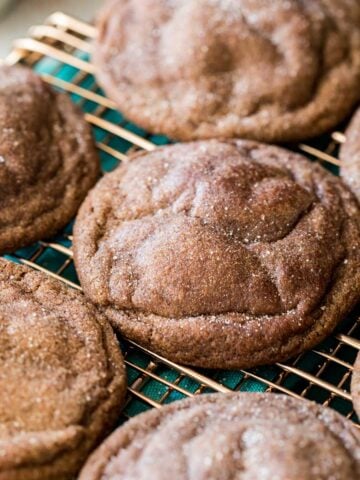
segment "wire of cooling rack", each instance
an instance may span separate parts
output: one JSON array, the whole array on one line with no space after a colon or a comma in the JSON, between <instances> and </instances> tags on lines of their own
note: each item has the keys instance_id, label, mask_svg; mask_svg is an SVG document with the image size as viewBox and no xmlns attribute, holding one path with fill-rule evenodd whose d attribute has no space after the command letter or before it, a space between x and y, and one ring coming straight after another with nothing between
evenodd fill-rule
<instances>
[{"instance_id":1,"label":"wire of cooling rack","mask_svg":"<svg viewBox=\"0 0 360 480\"><path fill-rule=\"evenodd\" d=\"M288 363L235 372L203 371L182 366L168 360L128 340L121 339L129 378L129 393L126 406L118 422L147 408L157 407L177 399L211 391L226 392L235 390L250 391L273 391L285 393L294 397L308 398L336 409L352 420L357 421L352 407L349 385L353 362L360 348L360 331L359 312L355 312L342 323L338 331L315 349L299 356ZM114 102L104 96L93 77L94 67L89 60L92 50L92 40L97 35L94 27L57 11L44 24L30 29L28 38L17 40L11 53L5 60L6 64L24 63L30 66L41 75L46 82L54 87L70 94L73 100L83 108L87 120L93 127L104 170L111 170L121 161L127 161L129 151L137 149L151 150L167 142L167 138L157 135L150 135L126 120L117 110ZM9 257L33 268L44 272L81 291L77 279L72 259L71 240L71 225L62 234L48 242L42 241L31 247L20 251ZM346 140L342 132L337 131L309 144L301 144L294 147L314 160L321 162L335 173L340 163L336 156L338 145Z\"/></svg>"}]
</instances>

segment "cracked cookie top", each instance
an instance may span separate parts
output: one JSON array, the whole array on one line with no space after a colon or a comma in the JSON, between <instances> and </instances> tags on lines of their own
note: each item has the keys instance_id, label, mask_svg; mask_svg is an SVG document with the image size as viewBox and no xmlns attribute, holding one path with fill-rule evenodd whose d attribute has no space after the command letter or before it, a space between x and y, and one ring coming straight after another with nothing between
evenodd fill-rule
<instances>
[{"instance_id":1,"label":"cracked cookie top","mask_svg":"<svg viewBox=\"0 0 360 480\"><path fill-rule=\"evenodd\" d=\"M109 96L117 102L121 111L130 119L150 131L165 134L172 138L186 140L219 137L239 137L271 142L293 141L317 135L331 128L346 116L359 99L360 65L360 5L358 0L273 0L109 0L98 19L99 32L95 47L94 60L97 70L97 77Z\"/></svg>"},{"instance_id":2,"label":"cracked cookie top","mask_svg":"<svg viewBox=\"0 0 360 480\"><path fill-rule=\"evenodd\" d=\"M79 110L66 95L54 92L36 75L30 69L20 66L1 66L0 72L0 253L11 251L53 234L65 225L74 215L89 189L94 185L99 173L99 163L90 129Z\"/></svg>"},{"instance_id":3,"label":"cracked cookie top","mask_svg":"<svg viewBox=\"0 0 360 480\"><path fill-rule=\"evenodd\" d=\"M166 146L149 153L135 154L129 163L106 175L90 193L80 210L75 227L74 243L76 267L85 293L97 304L103 307L114 323L127 335L159 347L160 332L167 318L168 342L175 335L191 336L192 329L198 329L196 339L203 332L202 345L211 331L221 339L227 333L217 331L228 324L228 334L247 339L242 348L248 347L253 354L272 343L280 349L294 336L307 334L315 328L319 338L337 323L358 297L359 277L359 212L356 202L339 179L301 156L279 148L247 141L212 141ZM333 305L340 303L336 316L326 320L328 302ZM173 355L182 355L174 345L170 349ZM238 355L233 361L242 362ZM191 354L184 349L185 358ZM343 285L336 284L342 277Z\"/></svg>"},{"instance_id":4,"label":"cracked cookie top","mask_svg":"<svg viewBox=\"0 0 360 480\"><path fill-rule=\"evenodd\" d=\"M82 295L41 273L0 259L0 472L0 479L15 480L57 479L64 480L71 478L79 470L89 453L115 424L126 390L126 376L122 356L113 332L106 319Z\"/></svg>"},{"instance_id":5,"label":"cracked cookie top","mask_svg":"<svg viewBox=\"0 0 360 480\"><path fill-rule=\"evenodd\" d=\"M343 179L356 196L360 203L360 108L354 115L349 126L346 130L346 139L340 150L341 167L340 174Z\"/></svg>"},{"instance_id":6,"label":"cracked cookie top","mask_svg":"<svg viewBox=\"0 0 360 480\"><path fill-rule=\"evenodd\" d=\"M329 480L354 480L360 477L360 437L353 424L334 411L307 401L290 398L283 395L266 394L236 393L204 395L171 404L160 409L147 412L131 420L112 434L90 458L80 475L80 480L136 480L175 478L179 480L222 480L226 479L257 480Z\"/></svg>"}]
</instances>

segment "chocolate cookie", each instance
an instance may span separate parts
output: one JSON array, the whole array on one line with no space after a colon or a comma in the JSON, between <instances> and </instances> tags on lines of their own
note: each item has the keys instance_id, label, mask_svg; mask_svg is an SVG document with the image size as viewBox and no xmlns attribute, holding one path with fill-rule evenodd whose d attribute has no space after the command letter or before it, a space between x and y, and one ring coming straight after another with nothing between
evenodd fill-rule
<instances>
[{"instance_id":1,"label":"chocolate cookie","mask_svg":"<svg viewBox=\"0 0 360 480\"><path fill-rule=\"evenodd\" d=\"M158 410L152 410L136 417L114 432L90 458L80 475L79 480L143 480L147 479L206 480L240 479L263 480L357 480L360 475L360 436L353 424L334 411L304 400L296 400L282 395L266 394L235 393L206 395L174 403Z\"/></svg>"},{"instance_id":2,"label":"chocolate cookie","mask_svg":"<svg viewBox=\"0 0 360 480\"><path fill-rule=\"evenodd\" d=\"M224 368L240 368L284 360L315 345L328 335L360 297L360 242L359 209L356 201L340 179L301 156L280 148L247 141L212 141L166 146L149 153L138 153L132 157L130 163L105 176L90 193L81 208L74 228L74 249L76 268L86 295L104 310L114 326L126 336L178 362L207 367Z\"/></svg>"},{"instance_id":3,"label":"chocolate cookie","mask_svg":"<svg viewBox=\"0 0 360 480\"><path fill-rule=\"evenodd\" d=\"M94 59L100 83L126 116L149 131L161 133L180 140L220 137L239 137L271 142L293 141L318 135L331 128L346 116L360 97L360 4L358 0L272 0L112 0L107 3L99 17Z\"/></svg>"},{"instance_id":4,"label":"chocolate cookie","mask_svg":"<svg viewBox=\"0 0 360 480\"><path fill-rule=\"evenodd\" d=\"M90 452L115 424L126 391L126 378L122 356L111 328L104 317L79 293L67 288L57 281L27 268L0 259L0 480L69 480L79 470Z\"/></svg>"},{"instance_id":5,"label":"chocolate cookie","mask_svg":"<svg viewBox=\"0 0 360 480\"><path fill-rule=\"evenodd\" d=\"M360 108L355 115L346 131L346 140L340 150L340 157L342 164L340 171L340 173L344 180L360 201Z\"/></svg>"},{"instance_id":6,"label":"chocolate cookie","mask_svg":"<svg viewBox=\"0 0 360 480\"><path fill-rule=\"evenodd\" d=\"M351 391L354 408L360 420L360 353L359 353L355 362L352 376L351 387Z\"/></svg>"},{"instance_id":7,"label":"chocolate cookie","mask_svg":"<svg viewBox=\"0 0 360 480\"><path fill-rule=\"evenodd\" d=\"M94 185L99 173L99 163L90 129L79 110L66 95L54 92L37 76L29 69L19 66L1 66L0 71L0 248L0 253L11 251L53 234L63 227L74 215L89 189Z\"/></svg>"}]
</instances>

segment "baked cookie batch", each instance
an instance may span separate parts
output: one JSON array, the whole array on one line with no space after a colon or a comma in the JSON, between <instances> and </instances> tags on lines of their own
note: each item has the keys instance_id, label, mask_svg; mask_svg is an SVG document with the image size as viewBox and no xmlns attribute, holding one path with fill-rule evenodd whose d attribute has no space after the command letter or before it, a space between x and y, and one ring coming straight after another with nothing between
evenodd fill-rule
<instances>
[{"instance_id":1,"label":"baked cookie batch","mask_svg":"<svg viewBox=\"0 0 360 480\"><path fill-rule=\"evenodd\" d=\"M332 332L360 300L360 112L356 113L345 134L340 152L341 166L339 178L299 154L269 143L300 141L327 132L350 115L360 100L360 3L356 0L109 0L100 14L93 58L100 84L128 118L150 131L190 143L179 143L131 155L128 161L98 181L100 166L91 132L80 111L66 95L55 92L25 66L0 66L0 253L8 253L59 232L77 213L73 241L75 264L84 295L24 266L0 258L0 480L72 480L77 474L80 480L203 480L208 479L275 480L356 480L360 478L360 433L355 425L334 411L305 400L272 394L233 393L196 396L137 416L111 434L96 451L92 452L115 427L126 393L125 365L114 331L176 362L198 367L237 369L282 362L315 346ZM354 365L351 387L354 408L360 416L360 354Z\"/></svg>"}]
</instances>

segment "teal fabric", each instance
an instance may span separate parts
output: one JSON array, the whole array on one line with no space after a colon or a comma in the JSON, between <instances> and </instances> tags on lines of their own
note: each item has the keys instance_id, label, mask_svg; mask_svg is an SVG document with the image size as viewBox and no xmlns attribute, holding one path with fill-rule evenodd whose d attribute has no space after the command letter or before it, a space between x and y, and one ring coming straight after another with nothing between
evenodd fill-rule
<instances>
[{"instance_id":1,"label":"teal fabric","mask_svg":"<svg viewBox=\"0 0 360 480\"><path fill-rule=\"evenodd\" d=\"M321 402L329 401L330 405L342 413L348 415L352 410L351 402L337 396L333 398L326 389L320 388L310 384L296 375L290 374L280 377L282 370L274 365L253 370L254 374L263 379L274 382L278 381L282 386L308 398ZM296 366L307 372L316 375L322 367L321 378L336 386L347 372L346 368L331 361L327 363L317 354L310 352L301 357ZM264 392L268 387L264 382L255 380L241 372L207 371L203 373L230 389L252 392ZM167 403L184 397L184 394L171 390L166 386L155 380L148 379L137 388L143 394L155 401ZM38 73L51 73L61 79L71 82L80 71L74 68L60 63L50 58L44 58L37 63L34 68ZM189 377L181 376L178 372L160 364L154 371L157 375L191 393L197 392L201 386ZM128 121L118 112L108 109L104 112L103 117L109 121L122 126L148 139L158 145L163 145L169 142L166 137L158 135L147 135L145 131ZM47 247L36 260L38 264L47 269L56 272L64 263L67 257ZM99 128L94 128L94 134L97 141L103 141L107 136L107 143L113 148L125 153L131 146L128 142L112 135L108 137L106 132ZM151 360L148 356L136 351L124 342L121 343L129 361L145 369ZM151 407L142 401L132 397L125 410L125 416L132 416ZM342 345L337 354L338 358L350 363L354 361L356 350ZM109 172L119 163L110 155L100 152L103 170ZM37 249L36 245L19 251L14 255L8 255L13 261L18 261L19 257L30 258ZM71 261L60 274L73 282L78 282L73 263ZM333 337L324 342L318 349L325 352L331 353L338 343ZM128 367L129 385L141 381L141 373L132 367ZM80 83L83 88L99 90L92 76L86 75ZM97 105L89 100L81 105L84 110L91 113L95 111ZM341 329L345 334L354 322L356 317L352 316L345 321ZM70 246L70 242L61 234L54 240L66 246ZM341 387L349 392L349 375ZM78 103L83 99L76 95L71 95L73 102ZM64 230L67 235L71 233L72 223ZM86 59L84 54L78 53L79 58ZM200 391L206 393L212 390L204 388ZM126 417L122 416L119 423Z\"/></svg>"}]
</instances>

